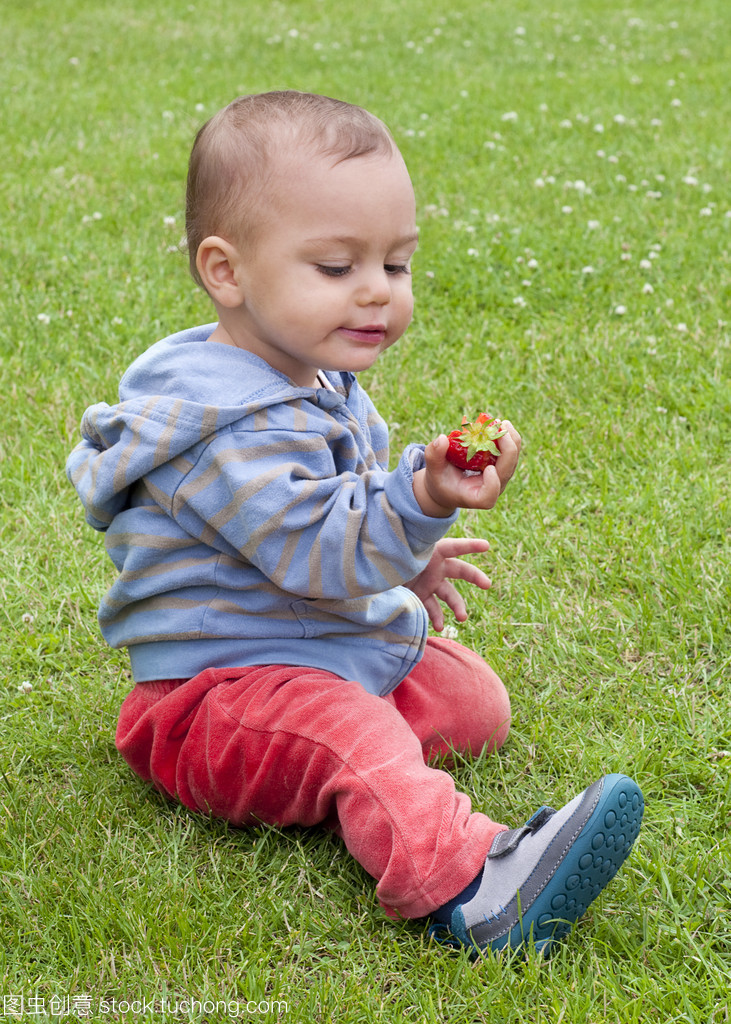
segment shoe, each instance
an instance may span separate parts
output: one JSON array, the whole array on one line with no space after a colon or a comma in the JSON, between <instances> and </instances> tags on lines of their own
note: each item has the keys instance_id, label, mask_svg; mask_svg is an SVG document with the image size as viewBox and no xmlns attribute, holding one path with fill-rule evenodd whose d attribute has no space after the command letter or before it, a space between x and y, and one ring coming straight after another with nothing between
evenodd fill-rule
<instances>
[{"instance_id":1,"label":"shoe","mask_svg":"<svg viewBox=\"0 0 731 1024\"><path fill-rule=\"evenodd\" d=\"M596 781L559 811L542 806L522 828L498 832L488 853L480 887L472 899L456 908L452 913L450 935L433 933L435 938L451 945L454 939L477 951L528 948L532 946L548 957L555 942L562 939L615 874L628 855L640 828L645 803L636 782L624 775L610 774Z\"/></svg>"}]
</instances>

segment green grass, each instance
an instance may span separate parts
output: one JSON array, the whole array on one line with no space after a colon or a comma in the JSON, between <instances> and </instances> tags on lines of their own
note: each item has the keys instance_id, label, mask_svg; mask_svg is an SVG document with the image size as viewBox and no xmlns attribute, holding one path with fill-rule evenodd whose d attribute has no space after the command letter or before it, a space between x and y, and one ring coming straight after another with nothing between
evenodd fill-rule
<instances>
[{"instance_id":1,"label":"green grass","mask_svg":"<svg viewBox=\"0 0 731 1024\"><path fill-rule=\"evenodd\" d=\"M268 4L61 0L14 1L2 12L2 238L0 442L1 629L0 1021L18 1007L8 996L43 999L46 1020L66 996L97 1020L218 1021L239 1018L301 1021L612 1022L727 1022L731 979L731 776L729 472L731 429L729 118L730 15L725 0L619 6L606 0L457 4L298 0ZM484 406L511 418L526 439L519 472L494 513L464 515L458 529L490 538L491 595L475 595L459 638L483 652L510 686L514 728L501 754L455 768L457 780L495 818L517 824L545 800L559 805L602 771L624 771L638 778L647 799L646 823L630 860L551 961L478 959L434 947L415 925L388 922L374 903L373 885L332 836L315 831L237 831L172 807L130 775L113 748L117 709L130 684L124 654L107 651L96 630L95 608L112 575L99 539L86 525L62 469L86 404L115 398L117 377L133 357L162 335L213 316L179 255L185 164L195 126L238 93L284 86L319 91L364 104L390 123L418 189L422 241L413 271L418 313L408 334L368 376L367 385L393 429L394 448L430 437ZM126 1005L147 999L151 1014Z\"/></svg>"}]
</instances>

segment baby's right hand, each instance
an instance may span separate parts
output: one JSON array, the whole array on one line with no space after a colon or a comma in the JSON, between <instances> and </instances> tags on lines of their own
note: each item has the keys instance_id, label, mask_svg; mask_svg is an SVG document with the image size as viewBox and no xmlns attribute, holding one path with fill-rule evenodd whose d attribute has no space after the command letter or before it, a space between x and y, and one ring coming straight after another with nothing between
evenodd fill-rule
<instances>
[{"instance_id":1,"label":"baby's right hand","mask_svg":"<svg viewBox=\"0 0 731 1024\"><path fill-rule=\"evenodd\" d=\"M502 425L507 431L499 440L500 455L494 465L488 467L480 474L469 474L459 469L447 461L448 438L442 434L425 448L425 468L415 474L413 483L415 496L424 514L433 517L447 517L457 508L492 509L514 472L518 461L521 444L521 437L509 421L503 420Z\"/></svg>"}]
</instances>

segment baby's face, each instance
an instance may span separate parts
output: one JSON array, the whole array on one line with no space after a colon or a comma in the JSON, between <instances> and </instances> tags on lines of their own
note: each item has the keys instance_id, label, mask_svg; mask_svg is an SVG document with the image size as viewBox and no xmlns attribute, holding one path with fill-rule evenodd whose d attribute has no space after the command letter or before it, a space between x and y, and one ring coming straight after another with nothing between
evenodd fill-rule
<instances>
[{"instance_id":1,"label":"baby's face","mask_svg":"<svg viewBox=\"0 0 731 1024\"><path fill-rule=\"evenodd\" d=\"M313 386L318 369L359 371L366 369L405 332L413 312L410 261L417 244L413 187L401 156L396 152L387 156L372 155L335 162L329 156L286 161L271 188L276 189L252 250L237 254L235 272L244 300L228 325L234 343L257 354L301 386Z\"/></svg>"}]
</instances>

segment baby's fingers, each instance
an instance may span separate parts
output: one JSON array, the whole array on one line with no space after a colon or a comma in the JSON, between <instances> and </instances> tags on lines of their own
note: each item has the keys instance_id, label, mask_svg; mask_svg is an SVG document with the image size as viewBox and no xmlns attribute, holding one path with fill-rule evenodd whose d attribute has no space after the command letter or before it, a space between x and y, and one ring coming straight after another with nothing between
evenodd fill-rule
<instances>
[{"instance_id":1,"label":"baby's fingers","mask_svg":"<svg viewBox=\"0 0 731 1024\"><path fill-rule=\"evenodd\" d=\"M495 467L500 483L502 491L514 473L518 462L521 446L521 437L509 421L504 420L500 423L507 431L499 440L500 455L496 462Z\"/></svg>"},{"instance_id":2,"label":"baby's fingers","mask_svg":"<svg viewBox=\"0 0 731 1024\"><path fill-rule=\"evenodd\" d=\"M467 618L467 611L465 602L459 593L453 585L446 580L436 589L436 594L450 609L453 613L457 621L464 622Z\"/></svg>"},{"instance_id":3,"label":"baby's fingers","mask_svg":"<svg viewBox=\"0 0 731 1024\"><path fill-rule=\"evenodd\" d=\"M444 563L444 577L451 579L460 579L474 586L484 589L488 589L491 585L491 580L483 571L473 564L460 559L450 558Z\"/></svg>"}]
</instances>

